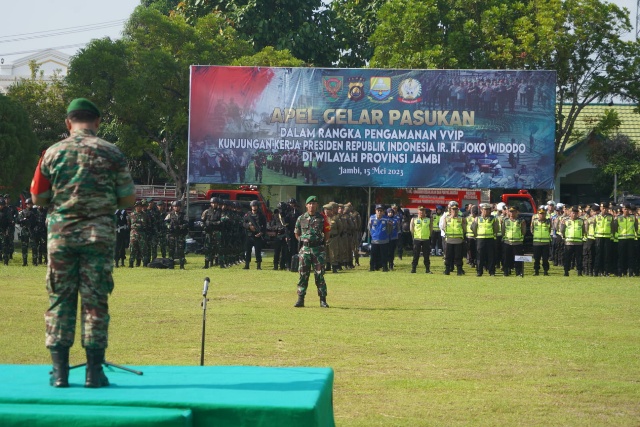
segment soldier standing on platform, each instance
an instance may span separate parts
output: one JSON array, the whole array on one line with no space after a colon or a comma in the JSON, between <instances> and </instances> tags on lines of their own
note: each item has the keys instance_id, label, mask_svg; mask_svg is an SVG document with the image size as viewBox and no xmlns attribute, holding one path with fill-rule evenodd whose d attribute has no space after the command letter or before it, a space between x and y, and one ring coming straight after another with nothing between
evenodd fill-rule
<instances>
[{"instance_id":1,"label":"soldier standing on platform","mask_svg":"<svg viewBox=\"0 0 640 427\"><path fill-rule=\"evenodd\" d=\"M182 202L178 200L171 203L172 211L165 217L165 221L168 231L169 257L174 260L178 259L179 263L180 269L184 269L185 261L185 239L188 232L188 222L185 214L182 210Z\"/></svg>"},{"instance_id":2,"label":"soldier standing on platform","mask_svg":"<svg viewBox=\"0 0 640 427\"><path fill-rule=\"evenodd\" d=\"M316 196L309 196L306 201L307 212L298 217L295 226L295 235L301 244L299 255L299 270L300 276L297 288L298 299L294 307L304 307L304 303L311 271L313 269L321 307L325 308L329 307L326 301L327 293L327 286L324 278L325 256L325 246L326 242L329 237L330 226L326 218L317 211L318 203Z\"/></svg>"},{"instance_id":3,"label":"soldier standing on platform","mask_svg":"<svg viewBox=\"0 0 640 427\"><path fill-rule=\"evenodd\" d=\"M108 298L114 287L112 275L112 261L115 248L115 223L113 215L116 209L130 207L135 201L135 189L124 155L116 146L97 137L101 114L95 105L86 99L80 98L72 101L67 109L66 126L69 132L69 137L49 147L40 159L31 184L31 192L34 203L50 206L47 221L48 246L47 289L50 306L45 314L46 328L46 346L50 351L53 363L53 370L50 375L50 384L55 387L68 387L69 363L69 349L74 343L79 297L81 310L82 345L86 352L86 374L85 387L94 388L108 386L109 382L103 371L104 357L108 342L108 327L110 319Z\"/></svg>"},{"instance_id":4,"label":"soldier standing on platform","mask_svg":"<svg viewBox=\"0 0 640 427\"><path fill-rule=\"evenodd\" d=\"M430 270L430 250L431 234L433 231L433 222L431 218L431 211L421 205L418 209L418 218L412 218L410 224L410 231L413 238L413 256L411 273L416 273L417 267L421 251L423 255L423 261L425 268L425 272L428 274L433 274Z\"/></svg>"}]
</instances>

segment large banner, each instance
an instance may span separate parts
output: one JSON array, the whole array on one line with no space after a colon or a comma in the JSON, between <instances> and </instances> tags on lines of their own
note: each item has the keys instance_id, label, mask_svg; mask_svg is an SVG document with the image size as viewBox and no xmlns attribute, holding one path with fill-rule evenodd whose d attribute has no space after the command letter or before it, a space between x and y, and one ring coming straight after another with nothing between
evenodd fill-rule
<instances>
[{"instance_id":1,"label":"large banner","mask_svg":"<svg viewBox=\"0 0 640 427\"><path fill-rule=\"evenodd\" d=\"M553 188L556 73L549 71L343 69L191 66L191 77L188 174L190 183L237 183L277 185L468 188Z\"/></svg>"}]
</instances>

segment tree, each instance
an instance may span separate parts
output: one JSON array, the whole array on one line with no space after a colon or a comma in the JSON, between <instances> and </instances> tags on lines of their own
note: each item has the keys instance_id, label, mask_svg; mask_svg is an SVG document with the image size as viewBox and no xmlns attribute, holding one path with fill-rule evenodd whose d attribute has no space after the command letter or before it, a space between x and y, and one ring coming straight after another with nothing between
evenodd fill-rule
<instances>
[{"instance_id":1,"label":"tree","mask_svg":"<svg viewBox=\"0 0 640 427\"><path fill-rule=\"evenodd\" d=\"M102 108L104 116L100 135L118 144L129 158L142 160L149 159L163 171L167 178L183 192L186 184L189 84L190 64L207 64L226 65L235 60L246 61L255 54L249 43L240 39L234 29L220 15L210 14L197 20L195 26L188 25L182 16L166 16L155 10L138 7L128 22L122 39L114 41L108 39L94 40L71 61L67 78L71 95L89 97ZM263 52L262 59L275 65L294 60L289 54L276 52Z\"/></svg>"},{"instance_id":2,"label":"tree","mask_svg":"<svg viewBox=\"0 0 640 427\"><path fill-rule=\"evenodd\" d=\"M241 36L250 41L255 50L259 51L268 46L272 46L277 50L289 50L295 57L315 66L330 66L338 60L341 47L334 37L334 22L336 18L333 10L324 6L322 0L280 0L274 4L273 0L183 0L168 14L178 14L184 17L187 22L193 25L202 17L213 14L223 17ZM154 7L156 3L166 4L172 2L167 0L146 0L145 4Z\"/></svg>"},{"instance_id":3,"label":"tree","mask_svg":"<svg viewBox=\"0 0 640 427\"><path fill-rule=\"evenodd\" d=\"M21 104L29 116L30 126L39 142L39 148L34 154L44 150L54 143L66 137L67 131L64 121L68 99L65 92L66 87L62 78L55 72L50 82L44 80L43 72L39 70L38 65L33 61L30 65L31 73L31 78L22 78L17 82L9 87L7 95Z\"/></svg>"},{"instance_id":4,"label":"tree","mask_svg":"<svg viewBox=\"0 0 640 427\"><path fill-rule=\"evenodd\" d=\"M627 12L615 5L595 0L550 0L545 2L512 0L467 1L455 0L391 0L380 8L378 16L379 24L370 40L374 47L371 65L375 67L419 68L452 68L557 70L557 80L556 173L564 162L563 152L572 139L574 125L577 117L586 105L618 96L637 102L640 97L640 44L636 41L623 41L620 37L632 29Z\"/></svg>"},{"instance_id":5,"label":"tree","mask_svg":"<svg viewBox=\"0 0 640 427\"><path fill-rule=\"evenodd\" d=\"M27 187L33 175L38 158L38 141L32 130L28 114L18 102L7 96L0 94L0 153L2 153L2 167L0 167L0 186L18 190Z\"/></svg>"},{"instance_id":6,"label":"tree","mask_svg":"<svg viewBox=\"0 0 640 427\"><path fill-rule=\"evenodd\" d=\"M377 25L378 21L377 15L380 7L389 0L333 0L329 5L335 16L333 29L334 37L340 47L340 55L337 65L341 67L354 68L366 66L373 55L373 47L369 40Z\"/></svg>"},{"instance_id":7,"label":"tree","mask_svg":"<svg viewBox=\"0 0 640 427\"><path fill-rule=\"evenodd\" d=\"M599 169L597 173L600 181L610 183L615 175L619 186L633 192L637 192L640 188L640 148L627 136L618 132L621 122L615 110L605 110L604 115L594 124L593 129L586 138L588 145L587 159Z\"/></svg>"}]
</instances>

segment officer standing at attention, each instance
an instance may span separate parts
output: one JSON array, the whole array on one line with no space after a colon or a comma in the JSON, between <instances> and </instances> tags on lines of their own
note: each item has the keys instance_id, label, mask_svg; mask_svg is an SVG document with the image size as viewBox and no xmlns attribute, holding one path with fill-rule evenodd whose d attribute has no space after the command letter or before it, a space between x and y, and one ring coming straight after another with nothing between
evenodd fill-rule
<instances>
[{"instance_id":1,"label":"officer standing at attention","mask_svg":"<svg viewBox=\"0 0 640 427\"><path fill-rule=\"evenodd\" d=\"M543 207L538 210L538 216L532 219L530 228L533 238L534 277L539 275L541 261L542 263L543 273L544 277L549 275L549 253L551 241L551 221L547 217L547 210Z\"/></svg>"},{"instance_id":2,"label":"officer standing at attention","mask_svg":"<svg viewBox=\"0 0 640 427\"><path fill-rule=\"evenodd\" d=\"M441 230L445 231L445 269L444 274L448 275L453 271L454 265L457 269L457 275L465 275L462 263L463 256L464 242L467 228L466 219L458 214L459 207L457 202L453 201L449 203L449 213L442 218Z\"/></svg>"},{"instance_id":3,"label":"officer standing at attention","mask_svg":"<svg viewBox=\"0 0 640 427\"><path fill-rule=\"evenodd\" d=\"M27 266L28 262L28 255L29 245L32 249L32 265L37 265L37 243L35 234L37 227L37 213L33 208L33 204L31 198L27 198L26 201L26 208L19 213L18 221L21 227L20 237L22 249L23 266Z\"/></svg>"},{"instance_id":4,"label":"officer standing at attention","mask_svg":"<svg viewBox=\"0 0 640 427\"><path fill-rule=\"evenodd\" d=\"M147 225L147 215L143 212L141 200L134 203L134 210L128 217L128 226L130 231L129 246L130 251L129 258L129 268L134 268L134 261L136 262L136 266L140 267L142 256L142 235Z\"/></svg>"},{"instance_id":5,"label":"officer standing at attention","mask_svg":"<svg viewBox=\"0 0 640 427\"><path fill-rule=\"evenodd\" d=\"M168 232L169 257L174 260L177 259L179 260L180 269L184 269L185 259L185 238L188 233L188 222L185 214L182 210L182 202L179 200L172 202L172 211L165 218L165 222Z\"/></svg>"},{"instance_id":6,"label":"officer standing at attention","mask_svg":"<svg viewBox=\"0 0 640 427\"><path fill-rule=\"evenodd\" d=\"M4 265L8 265L10 256L9 252L10 248L9 240L13 240L13 236L10 232L10 223L11 221L9 211L6 206L6 202L4 198L0 196L0 254L3 261Z\"/></svg>"},{"instance_id":7,"label":"officer standing at attention","mask_svg":"<svg viewBox=\"0 0 640 427\"><path fill-rule=\"evenodd\" d=\"M488 271L490 276L495 276L496 237L499 229L499 221L495 216L491 214L491 205L487 203L480 204L481 212L481 216L477 217L471 225L472 232L476 238L477 259L476 274L479 277L483 275L485 269Z\"/></svg>"},{"instance_id":8,"label":"officer standing at attention","mask_svg":"<svg viewBox=\"0 0 640 427\"><path fill-rule=\"evenodd\" d=\"M384 272L390 271L388 269L387 249L389 244L389 237L392 230L393 224L385 214L383 205L379 204L375 207L376 211L375 214L370 217L369 224L369 228L371 240L370 255L370 271L378 271L381 267Z\"/></svg>"},{"instance_id":9,"label":"officer standing at attention","mask_svg":"<svg viewBox=\"0 0 640 427\"><path fill-rule=\"evenodd\" d=\"M205 258L204 269L208 269L209 267L214 265L214 261L217 256L219 256L218 250L220 243L221 231L220 233L221 223L221 212L218 208L218 198L213 196L210 200L210 206L208 209L204 210L201 216L201 220L204 226L205 237L204 240L204 254Z\"/></svg>"},{"instance_id":10,"label":"officer standing at attention","mask_svg":"<svg viewBox=\"0 0 640 427\"><path fill-rule=\"evenodd\" d=\"M244 257L245 265L243 269L249 269L251 258L252 248L255 248L256 261L257 265L257 270L261 270L262 255L261 254L264 238L267 226L265 216L259 210L259 203L256 199L250 202L251 211L246 213L243 219L243 227L246 233L245 248L245 255Z\"/></svg>"},{"instance_id":11,"label":"officer standing at attention","mask_svg":"<svg viewBox=\"0 0 640 427\"><path fill-rule=\"evenodd\" d=\"M569 276L569 272L571 267L572 261L575 261L578 276L582 276L583 258L583 239L586 235L587 229L586 225L583 219L579 217L579 210L577 206L573 206L570 212L570 217L561 223L559 232L564 241L564 253L563 257L564 271L564 276Z\"/></svg>"},{"instance_id":12,"label":"officer standing at attention","mask_svg":"<svg viewBox=\"0 0 640 427\"><path fill-rule=\"evenodd\" d=\"M325 265L325 270L329 269L334 273L338 273L338 269L339 243L340 245L339 237L342 232L342 222L334 212L332 203L328 203L323 206L324 214L329 224L330 230L327 242Z\"/></svg>"},{"instance_id":13,"label":"officer standing at attention","mask_svg":"<svg viewBox=\"0 0 640 427\"><path fill-rule=\"evenodd\" d=\"M304 307L304 302L311 270L312 267L314 270L315 281L320 299L320 306L324 308L329 307L326 301L327 291L326 283L324 278L325 256L325 245L329 235L330 227L326 217L317 212L318 204L316 196L309 196L306 200L306 206L307 212L298 217L295 226L295 237L300 241L301 245L299 253L299 270L300 276L297 288L298 299L294 307Z\"/></svg>"},{"instance_id":14,"label":"officer standing at attention","mask_svg":"<svg viewBox=\"0 0 640 427\"><path fill-rule=\"evenodd\" d=\"M515 261L515 256L523 255L524 251L523 243L526 230L526 224L524 220L519 218L519 211L515 206L509 207L509 216L504 220L502 225L503 245L503 258L504 276L510 276L511 270L515 267L516 276L524 277L524 266L522 261Z\"/></svg>"},{"instance_id":15,"label":"officer standing at attention","mask_svg":"<svg viewBox=\"0 0 640 427\"><path fill-rule=\"evenodd\" d=\"M87 99L79 98L70 103L65 121L70 137L50 147L43 155L36 169L31 186L32 200L39 205L50 205L48 216L48 259L47 284L50 306L45 314L46 326L46 347L50 350L53 363L50 384L55 387L68 387L69 361L69 349L74 343L78 293L81 297L82 344L87 356L85 387L96 388L110 385L102 369L108 338L109 311L108 296L113 289L112 266L116 235L113 214L116 209L131 207L135 200L135 188L124 156L116 146L96 136L101 114L97 107Z\"/></svg>"},{"instance_id":16,"label":"officer standing at attention","mask_svg":"<svg viewBox=\"0 0 640 427\"><path fill-rule=\"evenodd\" d=\"M119 262L123 267L126 256L126 248L128 244L130 232L128 222L128 212L124 209L119 209L115 211L116 227L116 246L114 256L114 264L116 268L119 267Z\"/></svg>"},{"instance_id":17,"label":"officer standing at attention","mask_svg":"<svg viewBox=\"0 0 640 427\"><path fill-rule=\"evenodd\" d=\"M428 274L433 274L430 270L430 246L431 234L433 231L433 222L431 218L431 210L421 206L418 209L418 218L411 218L410 227L410 231L413 238L413 256L411 273L416 273L417 265L420 257L420 253L422 252L424 261L425 271Z\"/></svg>"}]
</instances>

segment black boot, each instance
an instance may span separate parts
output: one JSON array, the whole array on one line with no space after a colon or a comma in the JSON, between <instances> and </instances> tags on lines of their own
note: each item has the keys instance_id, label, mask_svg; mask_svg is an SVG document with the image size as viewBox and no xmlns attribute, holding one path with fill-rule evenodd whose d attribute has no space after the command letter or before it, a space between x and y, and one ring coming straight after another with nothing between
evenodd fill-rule
<instances>
[{"instance_id":1,"label":"black boot","mask_svg":"<svg viewBox=\"0 0 640 427\"><path fill-rule=\"evenodd\" d=\"M331 271L334 273L338 273L338 267L336 265L332 265L332 267Z\"/></svg>"},{"instance_id":2,"label":"black boot","mask_svg":"<svg viewBox=\"0 0 640 427\"><path fill-rule=\"evenodd\" d=\"M256 268L257 270L261 270L261 262L257 262L257 266Z\"/></svg>"},{"instance_id":3,"label":"black boot","mask_svg":"<svg viewBox=\"0 0 640 427\"><path fill-rule=\"evenodd\" d=\"M103 371L103 368L105 349L86 349L87 364L86 365L86 376L85 387L90 388L97 388L109 386L109 381Z\"/></svg>"},{"instance_id":4,"label":"black boot","mask_svg":"<svg viewBox=\"0 0 640 427\"><path fill-rule=\"evenodd\" d=\"M305 297L299 295L298 298L297 302L295 303L294 307L304 307L304 303Z\"/></svg>"},{"instance_id":5,"label":"black boot","mask_svg":"<svg viewBox=\"0 0 640 427\"><path fill-rule=\"evenodd\" d=\"M250 269L250 262L246 261L244 267L242 268L246 270Z\"/></svg>"},{"instance_id":6,"label":"black boot","mask_svg":"<svg viewBox=\"0 0 640 427\"><path fill-rule=\"evenodd\" d=\"M320 297L320 307L325 308L329 308L329 306L326 301L326 297Z\"/></svg>"},{"instance_id":7,"label":"black boot","mask_svg":"<svg viewBox=\"0 0 640 427\"><path fill-rule=\"evenodd\" d=\"M416 273L417 266L412 266L411 273Z\"/></svg>"},{"instance_id":8,"label":"black boot","mask_svg":"<svg viewBox=\"0 0 640 427\"><path fill-rule=\"evenodd\" d=\"M69 371L69 347L58 347L56 348L50 348L53 365L53 369L50 373L50 384L51 386L60 388L69 387L68 381Z\"/></svg>"},{"instance_id":9,"label":"black boot","mask_svg":"<svg viewBox=\"0 0 640 427\"><path fill-rule=\"evenodd\" d=\"M185 259L183 258L180 259L180 265L179 263L180 267L178 267L182 270L186 269L185 268L184 266L185 262Z\"/></svg>"},{"instance_id":10,"label":"black boot","mask_svg":"<svg viewBox=\"0 0 640 427\"><path fill-rule=\"evenodd\" d=\"M463 269L461 268L463 267L457 267L457 275L460 276L464 275L465 273Z\"/></svg>"},{"instance_id":11,"label":"black boot","mask_svg":"<svg viewBox=\"0 0 640 427\"><path fill-rule=\"evenodd\" d=\"M204 269L208 269L209 267L209 260L205 260L205 264L203 268Z\"/></svg>"}]
</instances>

